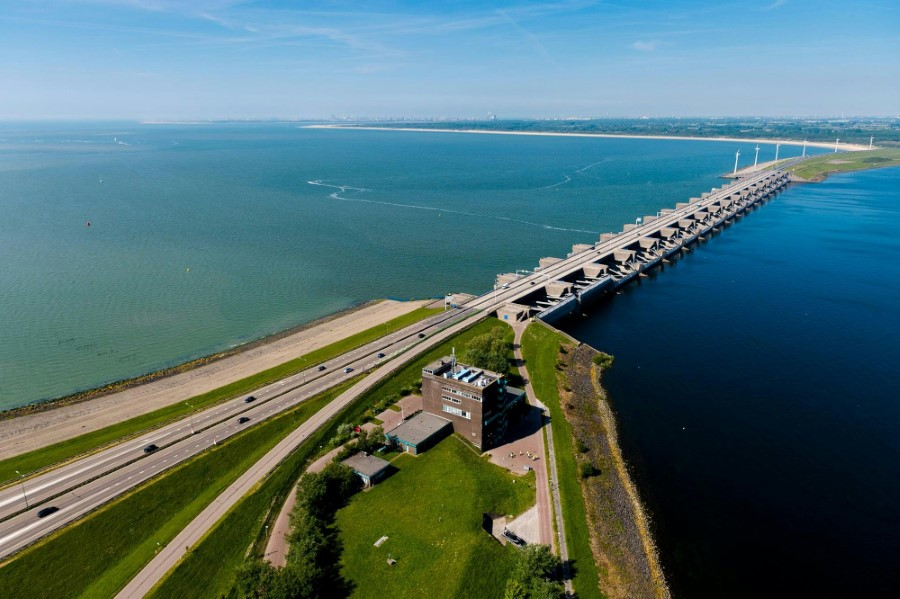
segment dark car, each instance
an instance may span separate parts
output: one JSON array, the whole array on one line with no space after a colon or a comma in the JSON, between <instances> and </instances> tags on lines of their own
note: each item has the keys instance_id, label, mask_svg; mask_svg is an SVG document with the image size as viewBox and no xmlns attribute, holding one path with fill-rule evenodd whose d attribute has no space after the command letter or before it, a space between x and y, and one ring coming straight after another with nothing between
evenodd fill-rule
<instances>
[{"instance_id":1,"label":"dark car","mask_svg":"<svg viewBox=\"0 0 900 599\"><path fill-rule=\"evenodd\" d=\"M426 334L424 333L419 333L418 336L420 338L425 338Z\"/></svg>"},{"instance_id":2,"label":"dark car","mask_svg":"<svg viewBox=\"0 0 900 599\"><path fill-rule=\"evenodd\" d=\"M143 449L143 450L145 454L150 454L158 450L160 448L155 444L151 444L147 446Z\"/></svg>"},{"instance_id":3,"label":"dark car","mask_svg":"<svg viewBox=\"0 0 900 599\"><path fill-rule=\"evenodd\" d=\"M344 369L344 373L349 373L353 371L353 368L351 367L347 367L345 368Z\"/></svg>"},{"instance_id":4,"label":"dark car","mask_svg":"<svg viewBox=\"0 0 900 599\"><path fill-rule=\"evenodd\" d=\"M506 538L512 543L518 547L522 547L526 545L526 541L520 537L508 530L504 530L502 534Z\"/></svg>"},{"instance_id":5,"label":"dark car","mask_svg":"<svg viewBox=\"0 0 900 599\"><path fill-rule=\"evenodd\" d=\"M385 357L385 354L380 352L376 355L378 356L376 357L380 359Z\"/></svg>"},{"instance_id":6,"label":"dark car","mask_svg":"<svg viewBox=\"0 0 900 599\"><path fill-rule=\"evenodd\" d=\"M240 417L237 422L239 423L237 424L242 424L246 423L250 421L250 418L248 417Z\"/></svg>"},{"instance_id":7,"label":"dark car","mask_svg":"<svg viewBox=\"0 0 900 599\"><path fill-rule=\"evenodd\" d=\"M326 365L322 365L318 366L318 371L323 371L327 369Z\"/></svg>"},{"instance_id":8,"label":"dark car","mask_svg":"<svg viewBox=\"0 0 900 599\"><path fill-rule=\"evenodd\" d=\"M252 396L249 396L244 399L244 403L250 403L256 400L255 396L251 395Z\"/></svg>"},{"instance_id":9,"label":"dark car","mask_svg":"<svg viewBox=\"0 0 900 599\"><path fill-rule=\"evenodd\" d=\"M38 511L37 514L38 518L43 518L56 512L60 509L55 506L49 506Z\"/></svg>"}]
</instances>

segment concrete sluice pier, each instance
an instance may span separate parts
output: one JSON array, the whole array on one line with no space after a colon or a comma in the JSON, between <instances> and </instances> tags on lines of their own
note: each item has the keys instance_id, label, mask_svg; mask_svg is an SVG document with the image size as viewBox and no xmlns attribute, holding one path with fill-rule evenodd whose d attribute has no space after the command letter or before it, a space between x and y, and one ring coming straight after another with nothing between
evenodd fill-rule
<instances>
[{"instance_id":1,"label":"concrete sluice pier","mask_svg":"<svg viewBox=\"0 0 900 599\"><path fill-rule=\"evenodd\" d=\"M790 175L782 170L773 170L740 180L735 183L703 193L698 197L637 220L635 224L627 224L620 233L603 233L596 244L577 244L566 258L543 257L535 271L520 271L498 275L495 289L521 288L520 281L529 278L529 284L521 293L506 297L506 302L496 308L500 319L515 321L535 317L550 323L574 313L580 313L582 304L616 290L716 231L742 217L747 211L769 199L785 188L790 181Z\"/></svg>"}]
</instances>

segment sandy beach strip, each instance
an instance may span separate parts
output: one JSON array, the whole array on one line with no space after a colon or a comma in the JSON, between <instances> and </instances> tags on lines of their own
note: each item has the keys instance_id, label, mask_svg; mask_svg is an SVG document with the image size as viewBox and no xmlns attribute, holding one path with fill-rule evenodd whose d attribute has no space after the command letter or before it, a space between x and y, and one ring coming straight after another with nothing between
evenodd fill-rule
<instances>
[{"instance_id":1,"label":"sandy beach strip","mask_svg":"<svg viewBox=\"0 0 900 599\"><path fill-rule=\"evenodd\" d=\"M327 318L291 334L273 337L271 341L251 345L249 349L187 371L96 398L32 414L26 414L0 422L0 459L6 459L112 425L183 401L278 365L410 312L427 304L432 300L402 302L387 299L341 315L336 318Z\"/></svg>"},{"instance_id":2,"label":"sandy beach strip","mask_svg":"<svg viewBox=\"0 0 900 599\"><path fill-rule=\"evenodd\" d=\"M808 142L792 140L780 140L761 138L706 137L618 134L588 133L519 131L460 129L434 128L358 126L346 125L327 125L306 125L301 128L318 129L337 129L383 131L400 131L481 134L535 136L603 138L705 141L751 143L757 143L773 145L778 144L790 146L804 146L829 149L834 149L835 144L831 142ZM844 143L838 145L838 150L849 151L869 150L868 146Z\"/></svg>"}]
</instances>

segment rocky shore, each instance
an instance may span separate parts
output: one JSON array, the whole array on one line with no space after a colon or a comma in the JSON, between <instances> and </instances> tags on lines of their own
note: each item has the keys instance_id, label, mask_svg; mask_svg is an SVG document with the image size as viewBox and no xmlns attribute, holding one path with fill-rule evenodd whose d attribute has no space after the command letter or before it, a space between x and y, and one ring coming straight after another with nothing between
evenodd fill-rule
<instances>
[{"instance_id":1,"label":"rocky shore","mask_svg":"<svg viewBox=\"0 0 900 599\"><path fill-rule=\"evenodd\" d=\"M580 468L582 488L591 535L592 550L599 572L601 589L611 598L667 598L671 596L661 565L648 520L618 445L615 418L606 393L601 384L601 367L596 364L594 358L601 354L586 344L581 344L571 351L566 362L566 386L561 390L566 416L573 429Z\"/></svg>"}]
</instances>

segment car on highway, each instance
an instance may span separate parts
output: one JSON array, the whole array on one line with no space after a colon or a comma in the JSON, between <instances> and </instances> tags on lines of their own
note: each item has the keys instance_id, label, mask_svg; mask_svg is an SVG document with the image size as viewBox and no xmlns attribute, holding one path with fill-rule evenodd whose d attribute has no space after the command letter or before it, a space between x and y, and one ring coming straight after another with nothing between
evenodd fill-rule
<instances>
[{"instance_id":1,"label":"car on highway","mask_svg":"<svg viewBox=\"0 0 900 599\"><path fill-rule=\"evenodd\" d=\"M426 334L424 332L420 332L418 335L419 338L425 338Z\"/></svg>"},{"instance_id":2,"label":"car on highway","mask_svg":"<svg viewBox=\"0 0 900 599\"><path fill-rule=\"evenodd\" d=\"M145 447L144 448L143 450L145 454L150 454L158 450L160 448L155 444L150 444Z\"/></svg>"},{"instance_id":3,"label":"car on highway","mask_svg":"<svg viewBox=\"0 0 900 599\"><path fill-rule=\"evenodd\" d=\"M325 365L321 365L319 366L318 367L318 371L322 371L326 370L327 366Z\"/></svg>"},{"instance_id":4,"label":"car on highway","mask_svg":"<svg viewBox=\"0 0 900 599\"><path fill-rule=\"evenodd\" d=\"M381 352L379 352L376 357L380 359L385 357L385 354Z\"/></svg>"},{"instance_id":5,"label":"car on highway","mask_svg":"<svg viewBox=\"0 0 900 599\"><path fill-rule=\"evenodd\" d=\"M353 371L353 368L351 367L347 367L345 368L344 369L344 373L349 373Z\"/></svg>"},{"instance_id":6,"label":"car on highway","mask_svg":"<svg viewBox=\"0 0 900 599\"><path fill-rule=\"evenodd\" d=\"M244 403L250 403L256 400L255 396L251 395L244 399Z\"/></svg>"},{"instance_id":7,"label":"car on highway","mask_svg":"<svg viewBox=\"0 0 900 599\"><path fill-rule=\"evenodd\" d=\"M240 417L237 422L239 423L237 424L244 424L250 421L250 418L245 416L244 417Z\"/></svg>"},{"instance_id":8,"label":"car on highway","mask_svg":"<svg viewBox=\"0 0 900 599\"><path fill-rule=\"evenodd\" d=\"M59 508L55 506L50 506L42 509L37 512L37 518L43 518L56 512L59 511Z\"/></svg>"}]
</instances>

